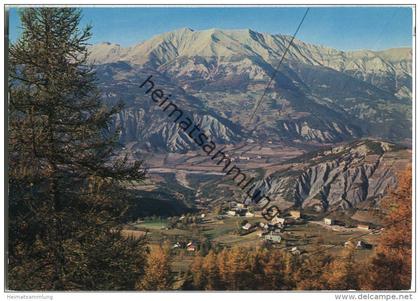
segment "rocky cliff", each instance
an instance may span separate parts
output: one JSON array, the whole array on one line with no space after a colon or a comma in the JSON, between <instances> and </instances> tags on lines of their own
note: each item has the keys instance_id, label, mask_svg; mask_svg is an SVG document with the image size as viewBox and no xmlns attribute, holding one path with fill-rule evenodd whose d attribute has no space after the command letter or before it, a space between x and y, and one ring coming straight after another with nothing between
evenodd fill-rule
<instances>
[{"instance_id":1,"label":"rocky cliff","mask_svg":"<svg viewBox=\"0 0 420 301\"><path fill-rule=\"evenodd\" d=\"M363 140L341 146L306 154L284 163L277 167L274 173L264 175L254 184L251 194L256 195L257 189L268 196L281 208L295 207L308 208L319 210L327 210L378 206L383 196L396 185L397 175L411 160L411 152L407 149L388 142L369 140ZM248 198L249 203L253 201Z\"/></svg>"}]
</instances>

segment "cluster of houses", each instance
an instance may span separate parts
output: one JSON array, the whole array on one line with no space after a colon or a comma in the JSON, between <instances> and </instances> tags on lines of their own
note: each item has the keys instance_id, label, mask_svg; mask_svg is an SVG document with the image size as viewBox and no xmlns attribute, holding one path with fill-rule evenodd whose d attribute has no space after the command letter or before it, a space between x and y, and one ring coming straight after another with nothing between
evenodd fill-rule
<instances>
[{"instance_id":1,"label":"cluster of houses","mask_svg":"<svg viewBox=\"0 0 420 301\"><path fill-rule=\"evenodd\" d=\"M262 156L258 155L257 155L253 158L249 156L239 156L230 158L231 161L233 162L239 160L243 160L248 161L252 159L262 159Z\"/></svg>"},{"instance_id":2,"label":"cluster of houses","mask_svg":"<svg viewBox=\"0 0 420 301\"><path fill-rule=\"evenodd\" d=\"M261 233L261 237L266 241L273 243L279 243L282 241L282 237L281 235L282 229L275 229L266 233Z\"/></svg>"},{"instance_id":3,"label":"cluster of houses","mask_svg":"<svg viewBox=\"0 0 420 301\"><path fill-rule=\"evenodd\" d=\"M254 217L255 215L254 213L250 212L248 208L242 203L241 203L234 202L230 203L230 209L226 212L228 216L239 216Z\"/></svg>"},{"instance_id":4,"label":"cluster of houses","mask_svg":"<svg viewBox=\"0 0 420 301\"><path fill-rule=\"evenodd\" d=\"M254 217L255 213L251 212L244 203L232 202L230 203L229 204L229 210L225 213L229 216L233 216L231 217L237 216ZM301 218L302 217L301 212L300 210L290 210L289 213L290 218L281 218L277 216L272 219L272 220L268 222L271 224L281 224L285 223L285 221L289 219L296 220Z\"/></svg>"},{"instance_id":5,"label":"cluster of houses","mask_svg":"<svg viewBox=\"0 0 420 301\"><path fill-rule=\"evenodd\" d=\"M326 217L328 218L324 218L324 224L332 226L332 225L345 226L345 223L342 222L338 220L334 219L330 217ZM357 225L357 229L364 230L366 230L367 231L372 229L371 225L369 224L360 223L358 224Z\"/></svg>"},{"instance_id":6,"label":"cluster of houses","mask_svg":"<svg viewBox=\"0 0 420 301\"><path fill-rule=\"evenodd\" d=\"M244 160L248 161L252 159L262 159L262 156L261 155L257 155L253 158L249 156L242 155L238 156L233 156L231 157L230 158L228 154L224 155L228 158L233 162L239 160Z\"/></svg>"},{"instance_id":7,"label":"cluster of houses","mask_svg":"<svg viewBox=\"0 0 420 301\"><path fill-rule=\"evenodd\" d=\"M184 214L179 217L178 220L179 221L188 220L196 222L202 222L206 215L203 212L202 214L194 216L189 216L189 217L185 215Z\"/></svg>"},{"instance_id":8,"label":"cluster of houses","mask_svg":"<svg viewBox=\"0 0 420 301\"><path fill-rule=\"evenodd\" d=\"M192 224L200 224L204 222L204 219L206 215L204 213L196 215L189 214L183 215L179 217L171 217L167 219L166 226L162 226L162 231L163 229L167 230L177 228L181 229L185 229L187 227Z\"/></svg>"},{"instance_id":9,"label":"cluster of houses","mask_svg":"<svg viewBox=\"0 0 420 301\"><path fill-rule=\"evenodd\" d=\"M278 234L283 231L286 224L291 222L285 218L281 218L277 216L273 218L273 219L266 223L262 222L252 224L246 220L242 223L241 228L240 235L245 235L255 231L260 230L259 236L266 240L270 240L274 242L280 242L281 239ZM270 234L274 233L272 239L270 239ZM273 238L277 235L278 237Z\"/></svg>"},{"instance_id":10,"label":"cluster of houses","mask_svg":"<svg viewBox=\"0 0 420 301\"><path fill-rule=\"evenodd\" d=\"M188 242L188 243L180 241L177 241L172 247L172 249L184 249L188 251L189 252L193 252L197 251L198 247L196 243L192 241Z\"/></svg>"},{"instance_id":11,"label":"cluster of houses","mask_svg":"<svg viewBox=\"0 0 420 301\"><path fill-rule=\"evenodd\" d=\"M289 211L289 217L282 217L276 216L267 223L260 223L260 227L263 231L259 234L264 240L273 243L280 243L282 239L281 233L282 233L287 225L290 225L296 222L296 220L301 219L301 211L297 210L293 210Z\"/></svg>"}]
</instances>

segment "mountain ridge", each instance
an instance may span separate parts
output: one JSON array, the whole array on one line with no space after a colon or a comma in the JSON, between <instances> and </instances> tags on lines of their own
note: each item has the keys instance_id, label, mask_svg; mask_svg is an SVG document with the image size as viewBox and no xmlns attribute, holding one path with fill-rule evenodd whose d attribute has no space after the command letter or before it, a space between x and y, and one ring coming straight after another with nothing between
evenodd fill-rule
<instances>
[{"instance_id":1,"label":"mountain ridge","mask_svg":"<svg viewBox=\"0 0 420 301\"><path fill-rule=\"evenodd\" d=\"M129 52L136 51L144 47L150 47L150 43L160 43L169 40L179 40L183 37L188 36L190 40L203 42L205 38L209 39L223 36L232 38L237 41L241 38L243 43L247 38L255 41L274 42L273 39L278 38L286 40L292 38L289 35L279 34L259 33L250 29L240 29L224 30L216 28L213 28L205 30L194 30L187 28L182 28L180 29L156 35L149 39L132 46L122 47L118 44L109 42L104 42L92 45L91 47L91 56L96 58L96 52L102 52L107 51L114 52L116 48L124 54L122 57L117 58L113 58L115 61L133 58L133 56L128 54ZM380 57L387 54L398 52L397 55L401 55L401 51L406 56L411 56L412 49L409 47L397 47L375 51L367 49L359 50L352 50L346 51L327 46L312 43L308 43L295 38L294 43L298 45L303 45L312 49L321 50L325 51L331 55L343 54L359 56L368 54L369 53ZM192 54L183 50L182 55L193 56L197 55L197 53ZM194 51L197 49L188 47L190 51ZM104 43L109 49L103 49ZM179 46L183 43L180 43L176 46Z\"/></svg>"},{"instance_id":2,"label":"mountain ridge","mask_svg":"<svg viewBox=\"0 0 420 301\"><path fill-rule=\"evenodd\" d=\"M142 66L151 66L155 68L161 68L183 58L199 58L207 60L228 61L234 61L238 59L247 59L264 64L275 66L282 57L291 39L288 35L260 33L248 29L240 30L221 30L216 28L198 31L184 28L164 33L130 47L125 48L115 44L104 43L93 45L90 50L91 60L97 64L112 63L123 61ZM299 39L295 39L286 56L286 61L305 63L307 65L327 67L340 72L344 72L354 77L374 83L385 80L395 82L387 86L396 85L393 95L410 98L412 66L411 62L412 50L408 48L394 48L378 51L369 50L343 51L332 48L304 42ZM381 79L372 78L373 73L381 75Z\"/></svg>"},{"instance_id":3,"label":"mountain ridge","mask_svg":"<svg viewBox=\"0 0 420 301\"><path fill-rule=\"evenodd\" d=\"M132 153L140 152L185 153L198 149L185 132L181 131L171 119L155 105L139 86L152 74L155 89L160 88L187 115L220 147L244 144L250 141L256 145L282 145L312 149L324 146L333 149L320 151L322 155L308 154L277 166L278 170L261 178L259 183L265 192L272 194L278 206L316 207L323 210L354 208L360 206L378 206L387 189L394 187L396 181L394 161L400 166L409 161L409 150L384 150L394 143L411 144L412 49L392 49L381 51L364 50L345 52L296 40L279 69L278 63L290 40L291 36L263 34L249 30L226 31L215 29L196 31L184 28L178 31L163 34L128 48L105 42L90 49L105 103L124 102L125 108L115 117L114 126L121 129L120 143L128 146ZM263 94L264 99L253 120L248 119ZM211 186L209 198L220 198ZM370 137L370 141L359 144L351 142ZM271 76L274 80L267 89ZM351 146L340 149L346 143Z\"/></svg>"},{"instance_id":4,"label":"mountain ridge","mask_svg":"<svg viewBox=\"0 0 420 301\"><path fill-rule=\"evenodd\" d=\"M411 105L412 73L411 50L361 51L345 52L295 40L280 68L275 70L290 40L290 36L259 33L251 30L229 30L212 29L197 31L185 28L159 35L128 48L106 42L92 47L90 58L95 64L102 87L110 102L120 98L128 104L127 110L132 112L119 120L127 128L143 124L137 117L140 109L143 115L150 114L150 108L138 103L134 105L133 101L141 91L134 89L141 79L153 74L155 79L177 96L184 109L195 111L194 120L204 119L205 126L214 129L215 139L225 143L251 138L263 141L267 139L324 143L334 143L356 138L368 137L390 139L397 142L411 137ZM145 125L150 131L142 131L146 136L136 130L129 140L146 140L157 147L174 151L184 151L193 146L186 137L171 140L167 133L177 133L169 121L157 116L158 122ZM258 100L266 91L266 96L252 124L248 126L247 121ZM276 74L269 89L264 91L272 75ZM167 139L156 139L160 136Z\"/></svg>"}]
</instances>

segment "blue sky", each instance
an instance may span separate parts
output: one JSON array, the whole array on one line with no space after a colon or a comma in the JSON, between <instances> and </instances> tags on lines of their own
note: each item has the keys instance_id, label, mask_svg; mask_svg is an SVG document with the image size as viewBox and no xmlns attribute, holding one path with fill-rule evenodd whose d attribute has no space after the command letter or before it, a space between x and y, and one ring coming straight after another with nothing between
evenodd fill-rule
<instances>
[{"instance_id":1,"label":"blue sky","mask_svg":"<svg viewBox=\"0 0 420 301\"><path fill-rule=\"evenodd\" d=\"M211 8L197 7L176 7L168 8L146 7L116 7L88 8L84 7L83 12L83 24L89 23L93 25L93 37L90 43L109 42L116 43L126 46L134 45L155 35L184 27L188 27L197 30L212 28L233 29L249 28L259 32L293 34L299 22L305 11L303 7L215 7ZM412 9L408 7L312 7L296 38L306 42L319 44L343 50L368 49L377 50L398 47L408 47L412 45ZM11 9L9 18L10 26L10 37L13 42L19 35L19 17L16 9Z\"/></svg>"}]
</instances>

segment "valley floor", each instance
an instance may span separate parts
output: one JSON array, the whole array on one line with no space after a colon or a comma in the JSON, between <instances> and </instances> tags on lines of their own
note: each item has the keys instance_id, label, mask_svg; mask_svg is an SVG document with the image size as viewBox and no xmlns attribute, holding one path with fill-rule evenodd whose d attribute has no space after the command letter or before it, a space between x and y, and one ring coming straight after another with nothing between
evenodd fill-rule
<instances>
[{"instance_id":1,"label":"valley floor","mask_svg":"<svg viewBox=\"0 0 420 301\"><path fill-rule=\"evenodd\" d=\"M152 217L143 217L128 225L122 233L127 236L146 236L151 249L166 244L170 248L172 272L188 272L196 255L205 255L211 250L219 251L225 248L242 247L250 249L260 248L273 248L296 254L315 254L321 252L332 255L337 255L347 248L355 248L355 261L363 261L373 255L381 235L383 223L383 214L372 202L362 202L357 206L332 212L328 210L317 211L312 208L301 208L302 216L279 229L273 228L264 228L268 223L257 210L254 215L236 216L229 214L231 203L238 203L239 194L235 190L233 184L224 179L222 167L199 152L191 151L185 154L155 154L148 158L149 178L147 185L140 188L152 191L174 191L173 197L191 207L191 213L167 215L173 217L160 217L159 213ZM344 185L349 185L350 181L354 181L353 186L343 187L346 192L356 191L353 195L357 197L357 190L365 184L354 178L372 171L371 185L377 177L381 182L395 170L402 170L411 159L411 151L404 148L394 148L383 142L365 140L360 142L330 146L288 146L270 142L265 145L251 143L234 146L227 146L225 150L242 170L266 176L293 169L298 171L313 166L326 164L325 171L330 170L341 164L346 165L345 170L337 170L342 174L354 170L356 176ZM278 241L271 241L267 235L274 232L281 236ZM331 218L341 222L334 225L327 224L324 218ZM243 226L248 223L253 226L244 232ZM289 209L280 207L285 218ZM362 229L364 225L369 225L370 229ZM313 173L308 173L308 178L313 177Z\"/></svg>"}]
</instances>

